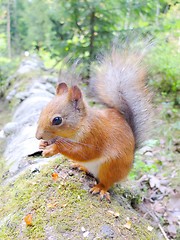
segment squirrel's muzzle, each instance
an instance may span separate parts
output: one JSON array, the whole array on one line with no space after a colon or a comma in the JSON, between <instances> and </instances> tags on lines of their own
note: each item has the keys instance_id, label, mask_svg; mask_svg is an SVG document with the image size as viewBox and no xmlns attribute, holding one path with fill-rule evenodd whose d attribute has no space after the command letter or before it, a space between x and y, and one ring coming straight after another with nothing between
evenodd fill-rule
<instances>
[{"instance_id":1,"label":"squirrel's muzzle","mask_svg":"<svg viewBox=\"0 0 180 240\"><path fill-rule=\"evenodd\" d=\"M39 140L43 139L43 133L41 131L37 130L36 133L36 138Z\"/></svg>"}]
</instances>

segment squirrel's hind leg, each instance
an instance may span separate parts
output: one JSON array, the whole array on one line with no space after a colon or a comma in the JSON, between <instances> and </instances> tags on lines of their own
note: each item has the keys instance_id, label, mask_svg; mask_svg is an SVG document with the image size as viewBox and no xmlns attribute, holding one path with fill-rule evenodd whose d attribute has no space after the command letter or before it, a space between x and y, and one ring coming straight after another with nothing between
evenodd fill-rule
<instances>
[{"instance_id":1,"label":"squirrel's hind leg","mask_svg":"<svg viewBox=\"0 0 180 240\"><path fill-rule=\"evenodd\" d=\"M101 199L106 198L109 202L110 200L110 195L108 191L111 186L113 186L113 184L122 180L127 177L128 174L131 168L132 163L131 165L132 160L130 159L126 159L126 161L122 161L124 160L122 158L110 160L101 165L99 170L98 177L99 183L92 188L91 187L90 191L92 194L96 194L99 193Z\"/></svg>"},{"instance_id":2,"label":"squirrel's hind leg","mask_svg":"<svg viewBox=\"0 0 180 240\"><path fill-rule=\"evenodd\" d=\"M99 194L100 194L100 198L101 200L105 198L107 201L111 202L109 191L108 193L106 189L103 185L104 184L99 183L97 184L93 187L90 189L90 193L94 194L92 195Z\"/></svg>"}]
</instances>

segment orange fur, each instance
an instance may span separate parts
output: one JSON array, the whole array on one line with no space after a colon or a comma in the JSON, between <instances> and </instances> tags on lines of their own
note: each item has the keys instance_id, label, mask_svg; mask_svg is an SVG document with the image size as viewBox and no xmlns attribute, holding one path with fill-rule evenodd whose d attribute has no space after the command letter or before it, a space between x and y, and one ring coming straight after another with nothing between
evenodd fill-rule
<instances>
[{"instance_id":1,"label":"orange fur","mask_svg":"<svg viewBox=\"0 0 180 240\"><path fill-rule=\"evenodd\" d=\"M82 123L81 129L74 139L63 138L59 136L54 143L46 147L43 152L43 156L48 157L58 153L60 153L77 162L81 164L84 162L96 162L100 159L104 159L104 160L99 169L98 175L96 176L100 182L103 190L107 191L114 183L119 181L125 178L128 174L130 170L132 165L135 147L135 143L133 134L131 129L120 113L114 109L110 109L96 110L89 109L88 113L81 123Z\"/></svg>"}]
</instances>

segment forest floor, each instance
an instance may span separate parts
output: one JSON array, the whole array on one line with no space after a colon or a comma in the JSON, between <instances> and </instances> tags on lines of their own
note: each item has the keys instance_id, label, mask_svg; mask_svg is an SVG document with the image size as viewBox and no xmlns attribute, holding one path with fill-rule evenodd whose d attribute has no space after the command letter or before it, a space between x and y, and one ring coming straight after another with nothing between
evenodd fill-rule
<instances>
[{"instance_id":1,"label":"forest floor","mask_svg":"<svg viewBox=\"0 0 180 240\"><path fill-rule=\"evenodd\" d=\"M165 239L180 239L180 231L179 227L180 213L180 171L179 164L180 142L179 138L180 132L180 124L179 120L180 114L178 107L173 107L173 102L168 98L156 97L153 129L152 140L149 141L145 147L138 152L132 172L130 176L136 178L141 190L142 202L137 206L137 210L144 216L150 219L153 223L152 225L159 228Z\"/></svg>"}]
</instances>

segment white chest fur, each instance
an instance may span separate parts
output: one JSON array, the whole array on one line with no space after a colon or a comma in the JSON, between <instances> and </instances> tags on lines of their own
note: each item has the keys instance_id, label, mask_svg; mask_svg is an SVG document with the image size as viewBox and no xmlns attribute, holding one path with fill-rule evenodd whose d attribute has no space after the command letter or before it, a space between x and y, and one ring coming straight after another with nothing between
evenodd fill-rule
<instances>
[{"instance_id":1,"label":"white chest fur","mask_svg":"<svg viewBox=\"0 0 180 240\"><path fill-rule=\"evenodd\" d=\"M88 171L94 175L94 177L98 178L98 175L100 167L105 160L103 159L99 159L95 160L87 162L80 162L79 164L87 169Z\"/></svg>"}]
</instances>

